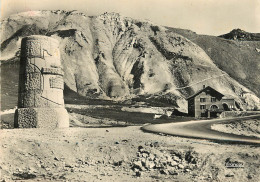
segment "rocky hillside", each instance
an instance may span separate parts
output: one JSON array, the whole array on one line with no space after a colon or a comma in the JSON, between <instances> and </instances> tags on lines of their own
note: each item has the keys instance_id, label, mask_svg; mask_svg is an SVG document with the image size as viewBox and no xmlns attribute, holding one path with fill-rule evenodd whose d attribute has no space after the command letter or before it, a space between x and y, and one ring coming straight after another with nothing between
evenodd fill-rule
<instances>
[{"instance_id":1,"label":"rocky hillside","mask_svg":"<svg viewBox=\"0 0 260 182\"><path fill-rule=\"evenodd\" d=\"M234 52L227 58L221 57L221 53L229 54L228 50L219 51L218 45L210 49L204 42L200 44L196 34L194 35L188 31L176 32L177 29L172 29L144 21L124 17L116 13L106 13L99 16L89 17L77 11L35 11L14 15L2 21L1 32L1 59L7 64L12 61L16 62L22 37L35 34L51 36L60 41L61 58L65 75L65 83L72 90L84 96L90 96L102 98L115 98L126 99L142 95L146 97L157 99L162 102L170 100L177 107L187 108L184 104L184 98L201 89L203 85L209 85L223 93L235 97L239 105L251 109L260 109L260 101L251 90L259 95L259 74L250 72L259 71L259 60L256 66L240 62L233 53L238 49L234 48ZM7 80L15 76L10 77L6 69L20 69L12 65L18 65L14 63L7 66L1 66L1 77ZM233 51L233 42L225 40L229 46ZM17 79L12 83L6 80L7 84L17 85ZM252 85L249 81L251 73L253 78ZM245 49L251 49L243 45L237 44ZM209 40L210 44L219 42ZM256 48L260 46L252 41ZM223 38L213 37L218 40ZM255 59L249 62L255 63ZM5 95L5 90L1 92ZM232 72L235 68L236 72Z\"/></svg>"},{"instance_id":2,"label":"rocky hillside","mask_svg":"<svg viewBox=\"0 0 260 182\"><path fill-rule=\"evenodd\" d=\"M218 67L222 70L229 74L229 75L240 83L256 93L259 98L260 95L260 41L249 41L244 39L243 41L239 40L229 40L222 38L213 36L203 35L199 35L194 32L181 29L169 28L169 30L179 34L191 40L203 49L209 56Z\"/></svg>"},{"instance_id":3,"label":"rocky hillside","mask_svg":"<svg viewBox=\"0 0 260 182\"><path fill-rule=\"evenodd\" d=\"M260 41L260 33L251 33L244 31L240 29L235 29L230 32L226 34L218 36L220 37L231 40L235 40L248 41Z\"/></svg>"}]
</instances>

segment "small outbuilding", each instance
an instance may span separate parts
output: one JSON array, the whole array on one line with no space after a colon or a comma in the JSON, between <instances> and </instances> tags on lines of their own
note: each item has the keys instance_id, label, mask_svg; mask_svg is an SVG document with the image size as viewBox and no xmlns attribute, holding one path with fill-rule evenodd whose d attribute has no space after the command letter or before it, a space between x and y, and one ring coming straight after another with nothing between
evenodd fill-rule
<instances>
[{"instance_id":1,"label":"small outbuilding","mask_svg":"<svg viewBox=\"0 0 260 182\"><path fill-rule=\"evenodd\" d=\"M187 98L188 104L188 113L190 116L197 117L206 117L210 118L213 117L217 117L221 112L226 111L235 110L235 102L234 98L233 98L226 96L213 88L212 87L203 85L203 88L191 96Z\"/></svg>"}]
</instances>

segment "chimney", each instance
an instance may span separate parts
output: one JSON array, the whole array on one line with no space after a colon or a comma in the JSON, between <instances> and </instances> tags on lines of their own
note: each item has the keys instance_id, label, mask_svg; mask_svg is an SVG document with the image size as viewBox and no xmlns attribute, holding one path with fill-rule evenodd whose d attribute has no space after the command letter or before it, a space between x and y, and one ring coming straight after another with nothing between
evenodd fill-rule
<instances>
[{"instance_id":1,"label":"chimney","mask_svg":"<svg viewBox=\"0 0 260 182\"><path fill-rule=\"evenodd\" d=\"M207 86L203 85L203 89L207 88L205 87Z\"/></svg>"}]
</instances>

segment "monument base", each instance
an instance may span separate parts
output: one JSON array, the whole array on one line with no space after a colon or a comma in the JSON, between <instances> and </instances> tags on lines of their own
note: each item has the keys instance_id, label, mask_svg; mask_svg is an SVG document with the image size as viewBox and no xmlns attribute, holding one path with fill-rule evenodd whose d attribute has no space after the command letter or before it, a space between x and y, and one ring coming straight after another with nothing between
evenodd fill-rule
<instances>
[{"instance_id":1,"label":"monument base","mask_svg":"<svg viewBox=\"0 0 260 182\"><path fill-rule=\"evenodd\" d=\"M57 128L62 128L69 127L69 116L66 109L64 108L20 108L15 110L15 116L14 127L17 128L48 128L52 129Z\"/></svg>"}]
</instances>

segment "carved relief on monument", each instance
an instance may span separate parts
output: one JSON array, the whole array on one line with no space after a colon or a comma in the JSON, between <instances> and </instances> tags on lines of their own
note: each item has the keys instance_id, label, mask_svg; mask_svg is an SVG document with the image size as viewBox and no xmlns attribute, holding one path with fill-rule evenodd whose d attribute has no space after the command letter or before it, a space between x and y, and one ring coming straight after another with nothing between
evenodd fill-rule
<instances>
[{"instance_id":1,"label":"carved relief on monument","mask_svg":"<svg viewBox=\"0 0 260 182\"><path fill-rule=\"evenodd\" d=\"M41 72L43 73L41 74L46 74L59 75L63 76L64 74L64 72L60 69L62 68L42 68Z\"/></svg>"},{"instance_id":2,"label":"carved relief on monument","mask_svg":"<svg viewBox=\"0 0 260 182\"><path fill-rule=\"evenodd\" d=\"M39 41L35 41L36 40L32 41L28 41L26 45L26 57L30 58L35 57L43 58L42 50L41 47L41 43Z\"/></svg>"},{"instance_id":3,"label":"carved relief on monument","mask_svg":"<svg viewBox=\"0 0 260 182\"><path fill-rule=\"evenodd\" d=\"M50 84L50 88L55 88L62 89L63 91L64 87L64 84L62 76L57 76L55 77L51 77L49 80Z\"/></svg>"},{"instance_id":4,"label":"carved relief on monument","mask_svg":"<svg viewBox=\"0 0 260 182\"><path fill-rule=\"evenodd\" d=\"M60 56L59 49L59 45L58 41L52 38L44 36L34 35L22 39L21 49L21 53L19 87L18 110L16 113L17 116L15 122L18 122L18 127L44 127L49 123L56 122L56 124L54 123L53 127L58 126L68 126L69 124L67 111L65 110L64 105L63 93L64 85L63 76L64 74L61 68ZM36 123L32 124L25 124L24 118L29 118L24 115L31 114L31 110L33 110L32 112L36 112L31 120ZM44 109L49 111L49 113L43 112ZM44 114L47 114L51 117L45 117ZM60 111L63 114L59 114ZM32 123L31 121L28 123Z\"/></svg>"}]
</instances>

